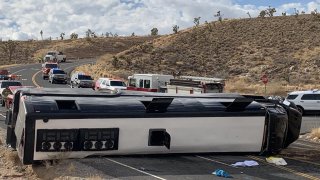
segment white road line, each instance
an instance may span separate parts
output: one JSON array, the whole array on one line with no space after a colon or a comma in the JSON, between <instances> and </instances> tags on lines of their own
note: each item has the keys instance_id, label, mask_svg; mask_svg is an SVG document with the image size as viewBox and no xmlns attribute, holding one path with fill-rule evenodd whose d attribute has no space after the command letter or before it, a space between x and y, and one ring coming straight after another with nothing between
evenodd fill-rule
<instances>
[{"instance_id":1,"label":"white road line","mask_svg":"<svg viewBox=\"0 0 320 180\"><path fill-rule=\"evenodd\" d=\"M5 118L7 117L2 114L0 114L0 116L4 117Z\"/></svg>"},{"instance_id":2,"label":"white road line","mask_svg":"<svg viewBox=\"0 0 320 180\"><path fill-rule=\"evenodd\" d=\"M148 175L157 179L165 180L167 179L154 175L149 173L135 168L133 167L119 162L108 158L105 158L108 160L115 163L128 168L139 172L144 174Z\"/></svg>"},{"instance_id":3,"label":"white road line","mask_svg":"<svg viewBox=\"0 0 320 180\"><path fill-rule=\"evenodd\" d=\"M235 168L239 168L234 166L233 166L229 164L227 164L223 162L222 162L212 159L201 156L196 155L196 157L209 161L214 162L227 166Z\"/></svg>"},{"instance_id":4,"label":"white road line","mask_svg":"<svg viewBox=\"0 0 320 180\"><path fill-rule=\"evenodd\" d=\"M23 69L16 71L10 74L15 74L22 71L26 70L27 69Z\"/></svg>"}]
</instances>

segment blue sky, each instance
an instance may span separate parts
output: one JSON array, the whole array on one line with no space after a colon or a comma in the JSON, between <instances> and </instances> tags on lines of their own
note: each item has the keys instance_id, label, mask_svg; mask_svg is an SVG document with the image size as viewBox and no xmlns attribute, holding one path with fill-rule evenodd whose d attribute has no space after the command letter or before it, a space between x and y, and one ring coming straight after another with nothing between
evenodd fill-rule
<instances>
[{"instance_id":1,"label":"blue sky","mask_svg":"<svg viewBox=\"0 0 320 180\"><path fill-rule=\"evenodd\" d=\"M98 35L104 34L108 32L116 33L121 36L130 36L133 32L137 35L146 35L150 34L150 30L155 27L159 29L159 34L167 34L172 33L172 26L177 25L182 29L188 28L194 25L193 21L195 17L201 17L200 23L213 21L218 19L214 15L217 11L221 11L223 18L248 18L248 11L252 17L257 17L261 11L268 7L269 5L276 8L276 15L281 15L282 12L287 12L288 15L292 14L294 8L309 13L315 9L320 9L320 0L271 0L267 1L253 0L99 0L95 1L91 0L77 0L73 1L67 0L0 0L0 39L5 40L9 39L18 40L41 39L40 32L42 29L44 40L49 38L56 39L62 32L66 34L65 38L68 39L71 33L77 33L80 37L84 37L87 30L90 29Z\"/></svg>"}]
</instances>

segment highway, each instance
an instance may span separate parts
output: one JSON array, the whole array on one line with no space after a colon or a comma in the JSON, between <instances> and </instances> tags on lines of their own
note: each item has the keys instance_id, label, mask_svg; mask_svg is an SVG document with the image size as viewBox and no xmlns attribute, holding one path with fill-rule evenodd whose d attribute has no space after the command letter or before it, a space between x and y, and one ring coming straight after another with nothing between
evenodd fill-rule
<instances>
[{"instance_id":1,"label":"highway","mask_svg":"<svg viewBox=\"0 0 320 180\"><path fill-rule=\"evenodd\" d=\"M43 80L41 75L41 64L29 64L31 65L26 65L22 66L7 68L12 72L10 73L21 75L21 77L23 85L28 86L48 87L53 88L59 88L68 87L68 85L64 84L52 84L47 81L48 80ZM78 66L85 64L90 64L95 62L95 60L93 59L84 59L86 60L72 61L68 61L65 63L60 63L60 68L64 69L69 75L73 69Z\"/></svg>"},{"instance_id":2,"label":"highway","mask_svg":"<svg viewBox=\"0 0 320 180\"><path fill-rule=\"evenodd\" d=\"M181 179L223 179L211 174L217 169L222 169L230 173L234 179L281 179L285 180L292 179L305 179L320 180L320 158L318 154L320 153L320 144L312 143L302 140L298 140L281 153L279 156L284 158L288 164L287 166L277 166L265 162L264 157L256 154L218 154L214 153L208 154L190 154L134 156L120 156L90 157L83 159L74 160L76 163L81 164L92 171L96 171L100 172L99 178L108 179L172 179L176 180ZM22 81L23 85L55 88L60 87L71 88L66 84L50 84L47 80L43 80L40 73L41 68L41 64L29 64L8 68L11 72L22 75ZM95 59L88 59L72 62L62 63L61 67L70 73L75 67L83 64L94 63ZM304 117L303 131L307 132L309 127L319 125L318 117ZM256 160L260 165L256 167L232 167L230 164L246 160ZM4 128L5 109L0 107L0 128ZM45 167L35 167L35 171L39 171L39 169L46 171ZM60 177L57 174L56 178Z\"/></svg>"}]
</instances>

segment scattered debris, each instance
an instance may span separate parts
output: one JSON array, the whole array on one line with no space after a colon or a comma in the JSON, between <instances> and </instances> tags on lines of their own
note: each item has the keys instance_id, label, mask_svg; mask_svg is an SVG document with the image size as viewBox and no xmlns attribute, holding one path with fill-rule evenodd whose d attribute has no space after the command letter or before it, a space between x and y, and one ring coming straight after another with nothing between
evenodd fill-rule
<instances>
[{"instance_id":1,"label":"scattered debris","mask_svg":"<svg viewBox=\"0 0 320 180\"><path fill-rule=\"evenodd\" d=\"M313 129L313 134L312 132L304 134L299 136L299 139L306 141L312 142L315 143L320 143L320 136L318 135L319 137L315 136L315 135L317 131Z\"/></svg>"},{"instance_id":2,"label":"scattered debris","mask_svg":"<svg viewBox=\"0 0 320 180\"><path fill-rule=\"evenodd\" d=\"M246 160L242 162L237 162L234 164L232 164L232 166L237 167L247 167L258 166L259 164L259 163L253 160Z\"/></svg>"},{"instance_id":3,"label":"scattered debris","mask_svg":"<svg viewBox=\"0 0 320 180\"><path fill-rule=\"evenodd\" d=\"M221 177L230 178L232 178L231 174L230 176L229 173L221 169L218 169L216 170L211 174Z\"/></svg>"},{"instance_id":4,"label":"scattered debris","mask_svg":"<svg viewBox=\"0 0 320 180\"><path fill-rule=\"evenodd\" d=\"M283 165L281 166L287 165L286 161L282 158L270 156L271 157L266 158L266 160L268 163L272 163L276 165Z\"/></svg>"}]
</instances>

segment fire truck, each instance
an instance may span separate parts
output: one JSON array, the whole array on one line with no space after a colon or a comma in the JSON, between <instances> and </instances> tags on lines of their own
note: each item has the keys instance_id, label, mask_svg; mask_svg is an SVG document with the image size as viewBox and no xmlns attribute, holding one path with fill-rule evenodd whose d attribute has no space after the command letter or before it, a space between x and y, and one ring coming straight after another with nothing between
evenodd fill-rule
<instances>
[{"instance_id":1,"label":"fire truck","mask_svg":"<svg viewBox=\"0 0 320 180\"><path fill-rule=\"evenodd\" d=\"M225 79L215 78L200 77L190 76L180 76L179 79L170 79L170 81L166 87L167 87L167 92L169 93L182 94L193 94L212 93L222 93L224 88L225 83Z\"/></svg>"}]
</instances>

